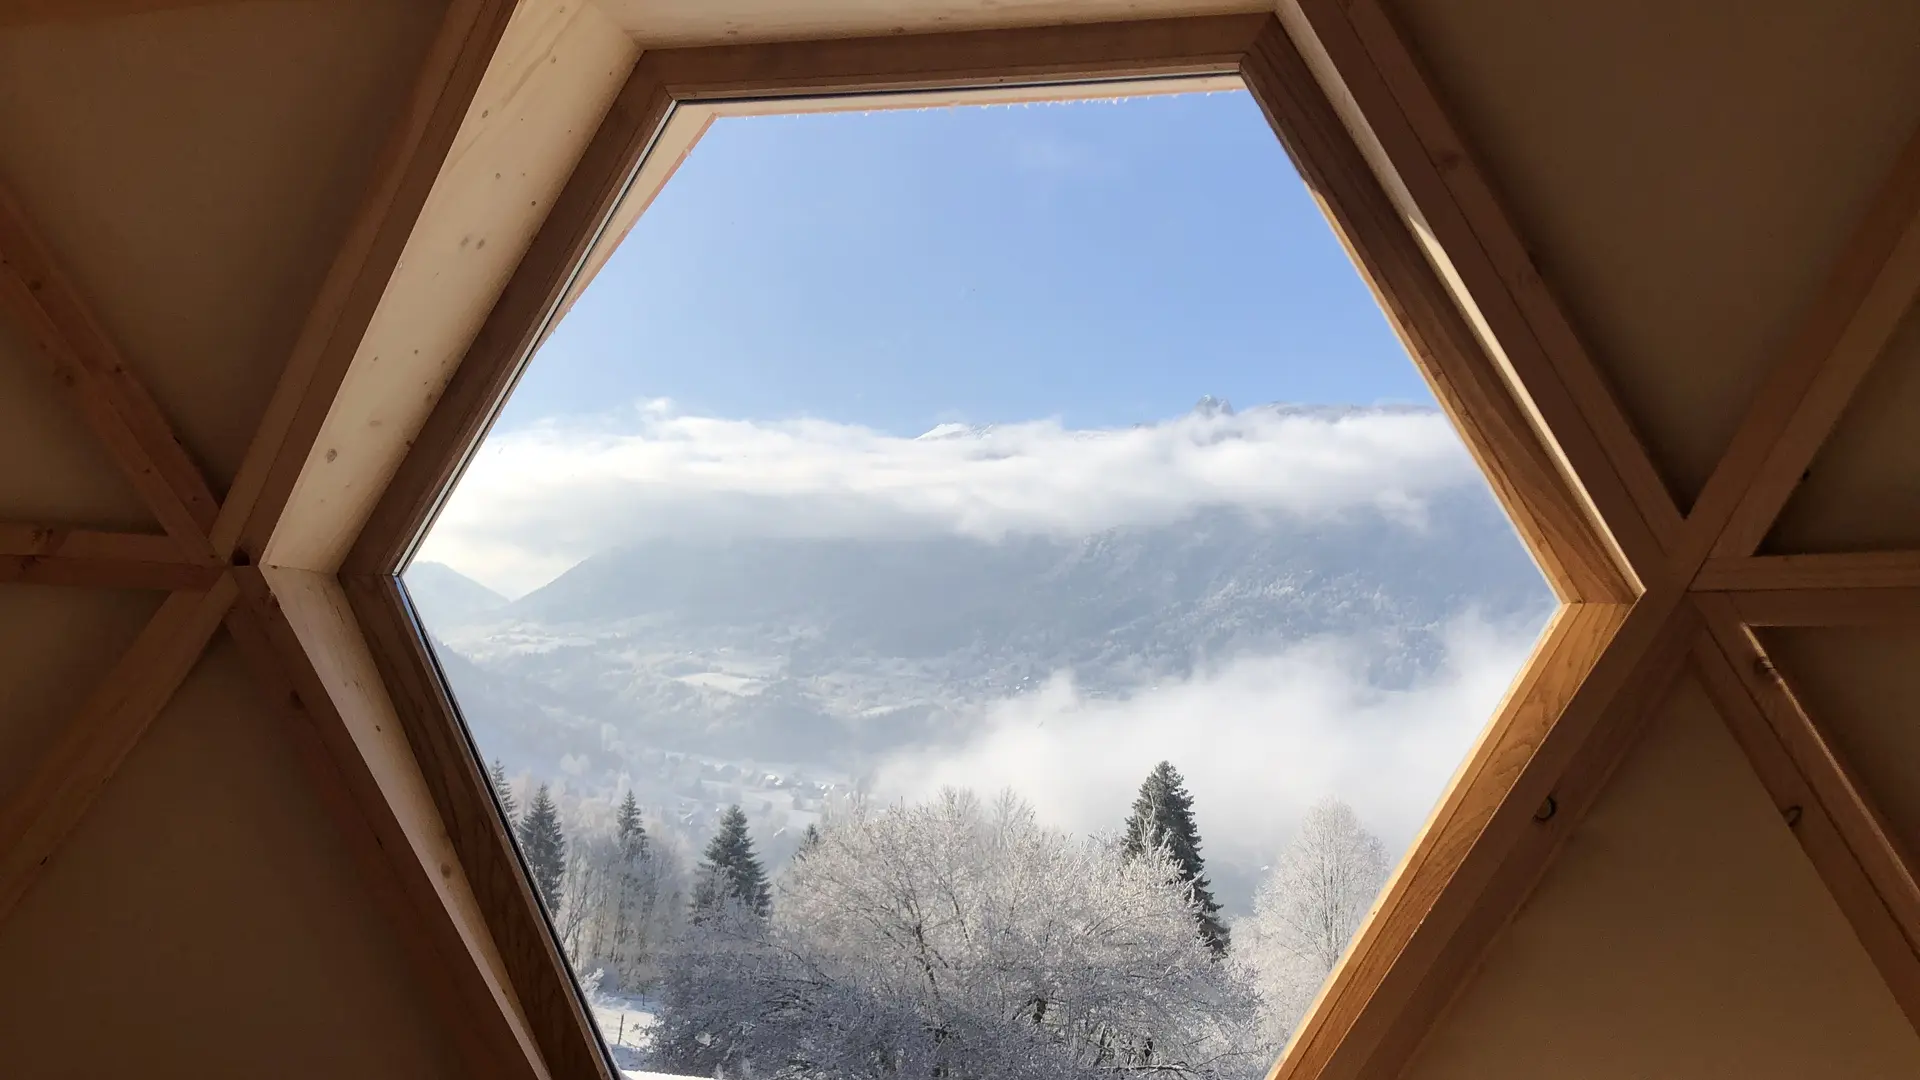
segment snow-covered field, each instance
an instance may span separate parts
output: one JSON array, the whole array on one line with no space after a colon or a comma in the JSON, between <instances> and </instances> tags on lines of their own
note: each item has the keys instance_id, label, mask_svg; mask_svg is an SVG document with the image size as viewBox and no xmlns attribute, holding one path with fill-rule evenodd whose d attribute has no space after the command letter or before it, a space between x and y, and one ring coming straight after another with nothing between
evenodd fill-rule
<instances>
[{"instance_id":1,"label":"snow-covered field","mask_svg":"<svg viewBox=\"0 0 1920 1080\"><path fill-rule=\"evenodd\" d=\"M670 1074L632 1070L629 1066L637 1065L651 1041L651 1030L656 1020L657 1006L646 999L607 994L595 994L592 998L592 1012L615 1061L629 1080L687 1080Z\"/></svg>"}]
</instances>

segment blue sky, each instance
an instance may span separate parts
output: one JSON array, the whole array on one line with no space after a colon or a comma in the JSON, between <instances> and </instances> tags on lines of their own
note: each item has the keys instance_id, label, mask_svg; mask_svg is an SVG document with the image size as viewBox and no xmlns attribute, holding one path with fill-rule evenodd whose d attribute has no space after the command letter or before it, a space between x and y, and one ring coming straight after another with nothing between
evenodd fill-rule
<instances>
[{"instance_id":1,"label":"blue sky","mask_svg":"<svg viewBox=\"0 0 1920 1080\"><path fill-rule=\"evenodd\" d=\"M1070 428L1119 426L1177 415L1206 393L1244 404L1277 400L1312 403L1430 402L1430 396L1250 98L1237 93L1049 105L719 120L535 359L501 421L503 434L538 420L595 416L637 401L669 397L686 414L755 419L818 418L908 436L945 421L998 422L1055 417Z\"/></svg>"}]
</instances>

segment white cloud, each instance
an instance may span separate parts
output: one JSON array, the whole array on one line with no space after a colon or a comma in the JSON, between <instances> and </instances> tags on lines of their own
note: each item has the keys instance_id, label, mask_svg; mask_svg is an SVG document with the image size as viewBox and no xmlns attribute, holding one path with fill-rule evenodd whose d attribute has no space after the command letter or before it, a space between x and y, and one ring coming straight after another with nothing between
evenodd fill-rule
<instances>
[{"instance_id":1,"label":"white cloud","mask_svg":"<svg viewBox=\"0 0 1920 1080\"><path fill-rule=\"evenodd\" d=\"M1170 521L1208 505L1236 505L1260 512L1324 516L1367 507L1416 522L1427 499L1443 488L1478 480L1473 466L1444 417L1425 410L1314 412L1256 409L1233 415L1193 414L1156 425L1076 431L1048 419L967 431L950 424L917 440L818 419L769 422L678 415L663 401L635 409L617 427L544 425L496 436L483 447L428 538L422 557L446 563L510 595L525 593L596 551L654 535L860 535L943 529L991 539L1014 531L1080 535L1116 525Z\"/></svg>"},{"instance_id":2,"label":"white cloud","mask_svg":"<svg viewBox=\"0 0 1920 1080\"><path fill-rule=\"evenodd\" d=\"M1310 805L1329 794L1347 801L1396 854L1410 842L1518 671L1538 633L1537 624L1498 626L1465 616L1446 633L1446 658L1432 677L1405 689L1385 690L1366 682L1364 657L1355 643L1328 639L1305 642L1275 656L1243 658L1183 682L1157 686L1122 700L1089 698L1061 675L1036 692L998 703L986 711L982 732L961 748L915 750L883 763L873 788L880 797L916 799L944 785L1018 790L1051 822L1079 831L1115 830L1145 775L1161 759L1175 763L1195 796L1197 817L1209 855L1257 867L1272 859Z\"/></svg>"}]
</instances>

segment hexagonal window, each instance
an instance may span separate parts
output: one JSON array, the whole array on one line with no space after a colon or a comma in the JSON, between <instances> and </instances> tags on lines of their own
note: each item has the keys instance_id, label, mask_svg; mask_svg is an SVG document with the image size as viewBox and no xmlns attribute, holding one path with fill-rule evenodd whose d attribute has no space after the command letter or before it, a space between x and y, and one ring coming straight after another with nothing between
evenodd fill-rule
<instances>
[{"instance_id":1,"label":"hexagonal window","mask_svg":"<svg viewBox=\"0 0 1920 1080\"><path fill-rule=\"evenodd\" d=\"M1077 1077L1145 1069L1192 1077L1257 1078L1268 1070L1540 634L1555 597L1248 93L1220 79L1034 91L1044 103L859 102L676 113L645 162L584 287L536 353L404 578L519 840L522 856L618 1065L676 1075Z\"/></svg>"}]
</instances>

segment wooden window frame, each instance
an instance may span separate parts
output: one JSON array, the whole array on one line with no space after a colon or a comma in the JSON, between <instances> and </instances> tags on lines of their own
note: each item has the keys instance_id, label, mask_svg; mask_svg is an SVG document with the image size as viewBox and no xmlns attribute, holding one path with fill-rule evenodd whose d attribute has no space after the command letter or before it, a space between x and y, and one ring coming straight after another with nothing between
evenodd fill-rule
<instances>
[{"instance_id":1,"label":"wooden window frame","mask_svg":"<svg viewBox=\"0 0 1920 1080\"><path fill-rule=\"evenodd\" d=\"M449 154L478 111L477 89L502 60L511 0L451 3L231 489L216 495L19 208L0 192L0 317L17 323L165 533L115 533L59 523L0 524L0 582L165 590L170 598L0 809L0 919L10 912L223 626L234 638L293 735L325 804L401 933L475 1076L614 1080L613 1070L398 574L532 355L715 115L1103 95L1239 83L1251 92L1562 602L1557 613L1273 1071L1285 1080L1396 1076L1532 889L1678 676L1699 678L1908 1018L1920 1021L1920 893L1912 862L1759 643L1756 626L1920 625L1920 552L1758 553L1775 519L1920 288L1920 132L1900 157L1698 499L1682 514L1419 62L1378 0L1283 0L1279 13L642 52L542 218L519 211L533 235L429 410L382 438L393 459L334 452L379 393L345 390L432 192L472 183Z\"/></svg>"}]
</instances>

